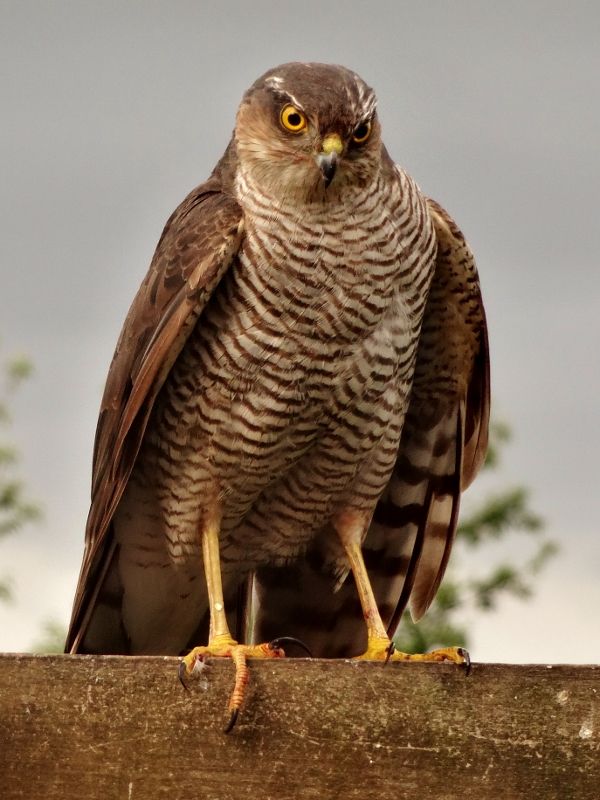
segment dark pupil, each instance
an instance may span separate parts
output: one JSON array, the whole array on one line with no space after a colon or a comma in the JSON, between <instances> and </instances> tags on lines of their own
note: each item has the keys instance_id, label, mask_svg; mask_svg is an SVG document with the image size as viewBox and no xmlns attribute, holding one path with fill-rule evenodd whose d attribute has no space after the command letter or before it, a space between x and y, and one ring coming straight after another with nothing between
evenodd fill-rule
<instances>
[{"instance_id":1,"label":"dark pupil","mask_svg":"<svg viewBox=\"0 0 600 800\"><path fill-rule=\"evenodd\" d=\"M293 127L296 127L300 125L302 120L301 119L300 115L297 113L292 113L288 115L288 124Z\"/></svg>"},{"instance_id":2,"label":"dark pupil","mask_svg":"<svg viewBox=\"0 0 600 800\"><path fill-rule=\"evenodd\" d=\"M357 128L354 133L355 138L360 139L364 138L367 135L368 131L368 127L366 124L362 124L357 127Z\"/></svg>"}]
</instances>

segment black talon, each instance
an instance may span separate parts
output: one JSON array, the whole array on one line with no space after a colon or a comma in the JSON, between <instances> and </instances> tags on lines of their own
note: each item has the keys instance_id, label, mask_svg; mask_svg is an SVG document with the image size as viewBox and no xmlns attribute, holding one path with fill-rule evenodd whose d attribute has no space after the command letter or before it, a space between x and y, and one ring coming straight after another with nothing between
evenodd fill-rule
<instances>
[{"instance_id":1,"label":"black talon","mask_svg":"<svg viewBox=\"0 0 600 800\"><path fill-rule=\"evenodd\" d=\"M239 709L234 709L231 714L229 721L223 732L226 734L230 733L234 727L238 718L239 713Z\"/></svg>"},{"instance_id":2,"label":"black talon","mask_svg":"<svg viewBox=\"0 0 600 800\"><path fill-rule=\"evenodd\" d=\"M465 669L465 675L469 676L471 672L472 664L469 652L464 648L460 647L458 650L459 654L465 659L463 665Z\"/></svg>"},{"instance_id":3,"label":"black talon","mask_svg":"<svg viewBox=\"0 0 600 800\"><path fill-rule=\"evenodd\" d=\"M300 640L294 637L288 636L283 636L275 639L269 642L268 646L270 650L278 649L281 645L285 643L289 643L294 644L298 646L308 654L308 657L313 658L312 654L308 647Z\"/></svg>"},{"instance_id":4,"label":"black talon","mask_svg":"<svg viewBox=\"0 0 600 800\"><path fill-rule=\"evenodd\" d=\"M178 676L182 686L186 691L190 691L188 684L186 683L187 673L185 662L181 659L178 669Z\"/></svg>"},{"instance_id":5,"label":"black talon","mask_svg":"<svg viewBox=\"0 0 600 800\"><path fill-rule=\"evenodd\" d=\"M395 646L393 641L391 641L386 649L386 657L384 662L384 666L385 666L389 663L390 659L393 654L395 650Z\"/></svg>"}]
</instances>

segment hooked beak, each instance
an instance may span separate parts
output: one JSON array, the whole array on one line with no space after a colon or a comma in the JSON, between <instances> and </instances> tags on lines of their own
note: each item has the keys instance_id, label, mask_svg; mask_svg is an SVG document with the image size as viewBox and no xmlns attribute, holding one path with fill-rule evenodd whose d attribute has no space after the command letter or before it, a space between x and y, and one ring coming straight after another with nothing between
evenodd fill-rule
<instances>
[{"instance_id":1,"label":"hooked beak","mask_svg":"<svg viewBox=\"0 0 600 800\"><path fill-rule=\"evenodd\" d=\"M330 184L335 174L339 157L343 151L343 144L339 134L330 134L323 139L321 152L316 156L317 164L322 174L326 189Z\"/></svg>"}]
</instances>

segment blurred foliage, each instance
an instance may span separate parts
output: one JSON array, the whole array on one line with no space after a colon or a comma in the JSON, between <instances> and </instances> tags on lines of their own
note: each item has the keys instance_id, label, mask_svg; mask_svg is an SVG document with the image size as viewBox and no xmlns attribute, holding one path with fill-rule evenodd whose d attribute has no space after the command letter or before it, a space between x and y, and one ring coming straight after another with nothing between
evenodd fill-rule
<instances>
[{"instance_id":1,"label":"blurred foliage","mask_svg":"<svg viewBox=\"0 0 600 800\"><path fill-rule=\"evenodd\" d=\"M7 431L13 421L11 411L15 395L22 383L32 375L33 369L31 361L23 356L11 358L0 365L0 537L17 532L27 523L38 520L42 515L39 506L29 498L19 473L19 455L17 449L7 438ZM43 625L41 636L32 649L36 652L62 652L66 633L64 626L53 620L48 620ZM0 601L9 602L12 598L10 577L2 576L0 583Z\"/></svg>"},{"instance_id":2,"label":"blurred foliage","mask_svg":"<svg viewBox=\"0 0 600 800\"><path fill-rule=\"evenodd\" d=\"M519 485L488 496L478 507L461 517L449 568L433 603L425 616L417 623L413 622L408 611L403 616L402 623L394 640L397 648L406 652L423 652L433 648L454 645L469 647L468 617L475 612L489 612L495 610L502 597L511 596L525 600L532 596L534 580L546 563L557 551L557 546L544 535L542 518L531 509L528 490ZM468 552L486 547L506 537L522 534L535 536L533 555L519 562L511 558L493 563L483 575L459 578L458 565L468 557ZM505 423L494 423L490 431L490 444L484 470L491 471L499 466L502 448L510 440L510 429ZM517 553L525 552L525 548L516 547Z\"/></svg>"},{"instance_id":3,"label":"blurred foliage","mask_svg":"<svg viewBox=\"0 0 600 800\"><path fill-rule=\"evenodd\" d=\"M32 373L32 366L30 361L24 357L15 357L5 362L0 368L0 537L14 533L26 524L40 518L40 507L29 499L18 473L19 458L17 449L6 438L6 430L10 427L11 421L10 407L14 396L19 387ZM0 601L6 601L11 598L10 581L4 576L0 582Z\"/></svg>"},{"instance_id":4,"label":"blurred foliage","mask_svg":"<svg viewBox=\"0 0 600 800\"><path fill-rule=\"evenodd\" d=\"M44 654L63 653L67 630L63 624L54 619L47 619L42 625L42 630L39 638L33 644L30 651L34 653Z\"/></svg>"}]
</instances>

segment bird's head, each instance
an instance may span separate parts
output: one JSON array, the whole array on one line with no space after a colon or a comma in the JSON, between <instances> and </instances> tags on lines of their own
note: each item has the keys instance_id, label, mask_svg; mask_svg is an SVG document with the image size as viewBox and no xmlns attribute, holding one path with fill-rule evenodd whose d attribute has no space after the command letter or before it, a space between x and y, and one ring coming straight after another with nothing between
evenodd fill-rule
<instances>
[{"instance_id":1,"label":"bird's head","mask_svg":"<svg viewBox=\"0 0 600 800\"><path fill-rule=\"evenodd\" d=\"M381 167L382 149L375 94L355 73L341 66L312 63L288 63L270 70L257 80L244 96L238 112L234 137L240 165L252 179L274 198L288 197L310 201L328 198L343 192L351 185L366 186L375 178Z\"/></svg>"}]
</instances>

